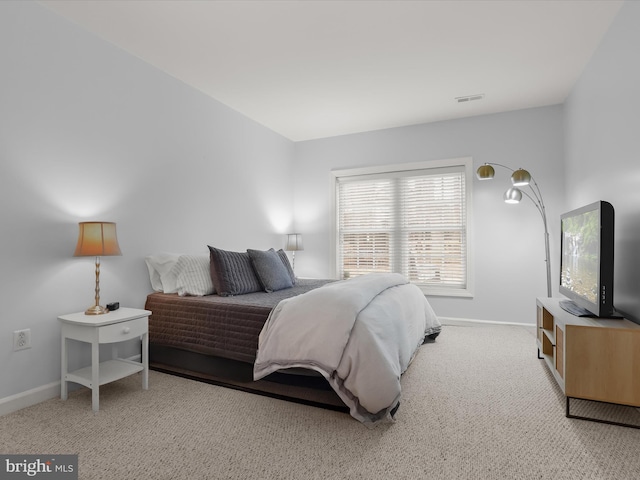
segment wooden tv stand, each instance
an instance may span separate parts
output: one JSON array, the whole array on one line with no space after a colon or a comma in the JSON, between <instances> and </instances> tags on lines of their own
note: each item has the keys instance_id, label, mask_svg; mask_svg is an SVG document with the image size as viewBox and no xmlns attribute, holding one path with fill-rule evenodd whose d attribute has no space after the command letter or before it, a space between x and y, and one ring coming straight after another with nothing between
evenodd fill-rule
<instances>
[{"instance_id":1,"label":"wooden tv stand","mask_svg":"<svg viewBox=\"0 0 640 480\"><path fill-rule=\"evenodd\" d=\"M538 298L536 302L537 306L537 336L538 356L545 361L566 397L566 417L575 418L638 428L640 426L570 415L570 400L573 398L640 407L640 325L625 319L608 319L584 317L577 317L563 310L559 305L560 298Z\"/></svg>"}]
</instances>

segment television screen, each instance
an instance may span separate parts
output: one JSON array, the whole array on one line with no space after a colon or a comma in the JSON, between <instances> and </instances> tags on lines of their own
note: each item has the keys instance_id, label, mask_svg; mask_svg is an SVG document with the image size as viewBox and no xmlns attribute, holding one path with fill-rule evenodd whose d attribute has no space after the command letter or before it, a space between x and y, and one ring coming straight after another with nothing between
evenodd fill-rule
<instances>
[{"instance_id":1,"label":"television screen","mask_svg":"<svg viewBox=\"0 0 640 480\"><path fill-rule=\"evenodd\" d=\"M570 298L575 304L586 312L570 312L581 315L609 316L613 314L613 257L614 211L610 203L600 201L561 215L561 245L560 292ZM563 307L572 307L565 303Z\"/></svg>"},{"instance_id":2,"label":"television screen","mask_svg":"<svg viewBox=\"0 0 640 480\"><path fill-rule=\"evenodd\" d=\"M575 293L593 303L597 302L598 293L599 255L599 241L600 219L597 210L590 210L581 215L565 218L562 222L562 232L563 236L562 247L562 253L563 259L562 263L561 284L570 289Z\"/></svg>"}]
</instances>

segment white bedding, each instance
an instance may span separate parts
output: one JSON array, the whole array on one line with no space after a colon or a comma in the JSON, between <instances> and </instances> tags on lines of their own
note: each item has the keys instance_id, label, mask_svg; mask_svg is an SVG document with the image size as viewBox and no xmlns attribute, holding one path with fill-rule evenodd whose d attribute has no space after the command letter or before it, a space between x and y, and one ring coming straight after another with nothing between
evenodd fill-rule
<instances>
[{"instance_id":1,"label":"white bedding","mask_svg":"<svg viewBox=\"0 0 640 480\"><path fill-rule=\"evenodd\" d=\"M298 296L281 301L271 313L260 335L257 356L254 368L254 379L258 380L278 370L299 367L312 369L322 374L349 408L352 416L365 424L373 424L390 418L401 398L400 376L407 368L426 335L440 332L440 323L421 290L398 274L370 274L352 279L332 283Z\"/></svg>"}]
</instances>

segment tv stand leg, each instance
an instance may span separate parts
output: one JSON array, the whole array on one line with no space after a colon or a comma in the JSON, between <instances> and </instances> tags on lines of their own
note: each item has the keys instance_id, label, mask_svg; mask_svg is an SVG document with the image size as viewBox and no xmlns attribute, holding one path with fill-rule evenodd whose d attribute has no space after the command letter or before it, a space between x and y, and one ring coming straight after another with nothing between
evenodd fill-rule
<instances>
[{"instance_id":1,"label":"tv stand leg","mask_svg":"<svg viewBox=\"0 0 640 480\"><path fill-rule=\"evenodd\" d=\"M542 359L545 358L540 355L540 350L538 347L537 352L537 357L538 359Z\"/></svg>"},{"instance_id":2,"label":"tv stand leg","mask_svg":"<svg viewBox=\"0 0 640 480\"><path fill-rule=\"evenodd\" d=\"M629 424L625 423L611 421L594 418L588 417L578 416L570 414L570 399L574 397L567 396L566 399L566 414L565 414L567 418L577 419L589 421L611 425L620 426L637 429L640 429L640 425ZM591 400L581 399L587 401L592 401L602 403L612 403L608 402L600 402L595 400Z\"/></svg>"}]
</instances>

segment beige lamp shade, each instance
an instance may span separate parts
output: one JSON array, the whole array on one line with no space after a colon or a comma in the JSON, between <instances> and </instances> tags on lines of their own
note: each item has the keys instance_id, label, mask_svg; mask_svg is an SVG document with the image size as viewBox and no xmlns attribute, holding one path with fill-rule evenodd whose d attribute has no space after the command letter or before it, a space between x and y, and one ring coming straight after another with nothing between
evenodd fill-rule
<instances>
[{"instance_id":1,"label":"beige lamp shade","mask_svg":"<svg viewBox=\"0 0 640 480\"><path fill-rule=\"evenodd\" d=\"M116 224L112 222L79 222L79 233L78 240L74 256L117 256L122 255L117 239L116 228Z\"/></svg>"},{"instance_id":2,"label":"beige lamp shade","mask_svg":"<svg viewBox=\"0 0 640 480\"><path fill-rule=\"evenodd\" d=\"M287 240L285 248L286 251L300 251L304 250L302 239L302 234L298 233L287 234Z\"/></svg>"}]
</instances>

